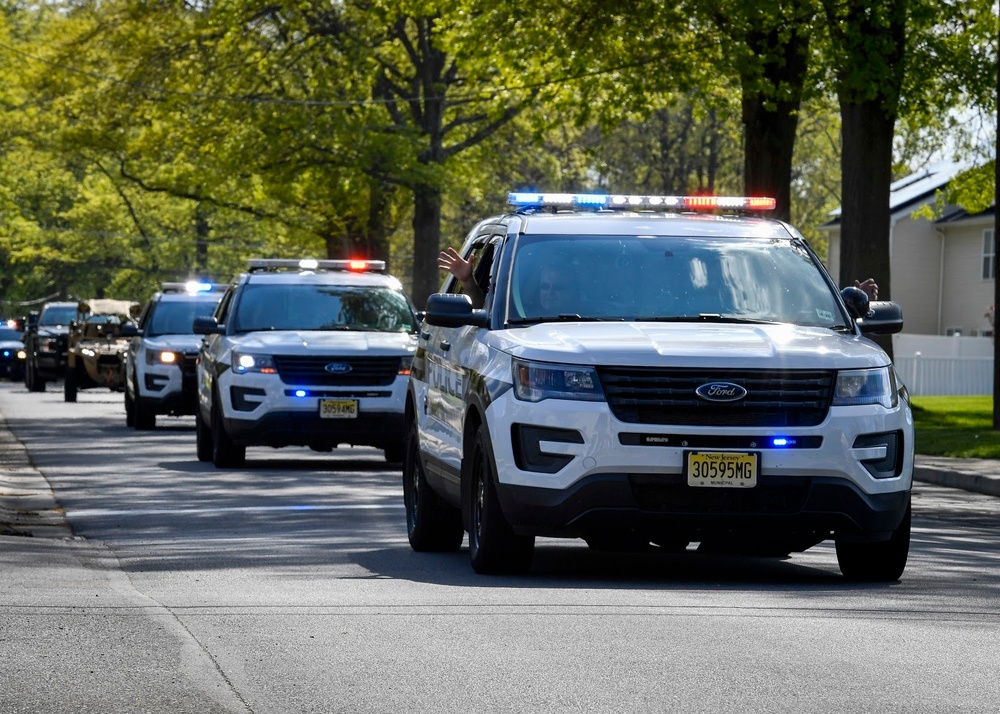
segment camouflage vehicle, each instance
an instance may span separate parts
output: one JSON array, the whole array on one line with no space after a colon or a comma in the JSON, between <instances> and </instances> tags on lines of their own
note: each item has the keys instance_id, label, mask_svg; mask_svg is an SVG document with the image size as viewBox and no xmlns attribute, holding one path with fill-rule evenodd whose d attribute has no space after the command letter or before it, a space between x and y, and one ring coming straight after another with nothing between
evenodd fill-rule
<instances>
[{"instance_id":1,"label":"camouflage vehicle","mask_svg":"<svg viewBox=\"0 0 1000 714\"><path fill-rule=\"evenodd\" d=\"M78 390L99 387L121 392L124 388L124 358L131 338L122 334L122 327L127 324L134 324L141 307L139 303L124 300L104 299L92 299L78 303L77 319L70 326L64 387L65 402L76 402Z\"/></svg>"}]
</instances>

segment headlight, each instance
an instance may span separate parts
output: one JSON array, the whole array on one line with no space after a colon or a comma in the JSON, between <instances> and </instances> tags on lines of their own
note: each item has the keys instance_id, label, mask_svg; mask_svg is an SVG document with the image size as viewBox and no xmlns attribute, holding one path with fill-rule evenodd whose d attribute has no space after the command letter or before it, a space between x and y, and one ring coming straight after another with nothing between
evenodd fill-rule
<instances>
[{"instance_id":1,"label":"headlight","mask_svg":"<svg viewBox=\"0 0 1000 714\"><path fill-rule=\"evenodd\" d=\"M242 374L255 372L265 374L277 374L273 359L270 355L235 352L232 353L232 368L235 373Z\"/></svg>"},{"instance_id":2,"label":"headlight","mask_svg":"<svg viewBox=\"0 0 1000 714\"><path fill-rule=\"evenodd\" d=\"M604 401L604 396L595 368L572 365L563 365L524 361L515 359L513 363L513 382L516 397L524 401L536 402L549 398L555 398L588 401Z\"/></svg>"},{"instance_id":3,"label":"headlight","mask_svg":"<svg viewBox=\"0 0 1000 714\"><path fill-rule=\"evenodd\" d=\"M176 352L168 350L145 350L145 360L147 365L180 365L183 361L183 356Z\"/></svg>"},{"instance_id":4,"label":"headlight","mask_svg":"<svg viewBox=\"0 0 1000 714\"><path fill-rule=\"evenodd\" d=\"M876 369L848 370L838 372L833 402L833 406L880 404L887 408L895 408L898 403L898 395L893 372L888 366Z\"/></svg>"}]
</instances>

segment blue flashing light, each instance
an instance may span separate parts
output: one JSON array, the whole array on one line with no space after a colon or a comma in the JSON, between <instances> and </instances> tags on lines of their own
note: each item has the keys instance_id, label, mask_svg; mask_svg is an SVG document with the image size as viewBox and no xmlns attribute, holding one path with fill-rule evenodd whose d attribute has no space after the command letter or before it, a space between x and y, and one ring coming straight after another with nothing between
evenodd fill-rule
<instances>
[{"instance_id":1,"label":"blue flashing light","mask_svg":"<svg viewBox=\"0 0 1000 714\"><path fill-rule=\"evenodd\" d=\"M604 194L582 194L548 193L517 192L508 194L508 204L517 207L540 206L563 207L602 207L608 205L609 196Z\"/></svg>"},{"instance_id":2,"label":"blue flashing light","mask_svg":"<svg viewBox=\"0 0 1000 714\"><path fill-rule=\"evenodd\" d=\"M308 392L306 390L300 389L296 389L294 392L294 396L297 397L304 397L308 396Z\"/></svg>"},{"instance_id":3,"label":"blue flashing light","mask_svg":"<svg viewBox=\"0 0 1000 714\"><path fill-rule=\"evenodd\" d=\"M785 437L775 437L771 439L771 443L773 447L778 448L788 447L794 445L795 440Z\"/></svg>"},{"instance_id":4,"label":"blue flashing light","mask_svg":"<svg viewBox=\"0 0 1000 714\"><path fill-rule=\"evenodd\" d=\"M192 293L205 292L209 292L213 289L213 285L211 283L207 283L194 281L189 281L186 285L187 292Z\"/></svg>"}]
</instances>

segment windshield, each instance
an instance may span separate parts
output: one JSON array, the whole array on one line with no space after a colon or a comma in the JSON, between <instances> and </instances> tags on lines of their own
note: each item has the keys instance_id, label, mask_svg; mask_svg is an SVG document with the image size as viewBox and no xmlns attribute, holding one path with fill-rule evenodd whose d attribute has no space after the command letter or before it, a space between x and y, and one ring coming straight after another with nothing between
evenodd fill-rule
<instances>
[{"instance_id":1,"label":"windshield","mask_svg":"<svg viewBox=\"0 0 1000 714\"><path fill-rule=\"evenodd\" d=\"M77 317L77 308L74 304L69 306L51 306L43 310L38 323L39 326L60 326L69 324Z\"/></svg>"},{"instance_id":2,"label":"windshield","mask_svg":"<svg viewBox=\"0 0 1000 714\"><path fill-rule=\"evenodd\" d=\"M205 317L213 314L221 296L216 295L209 299L194 299L182 301L160 300L156 305L149 319L149 323L144 329L144 334L151 337L166 334L193 334L193 322L196 317Z\"/></svg>"},{"instance_id":3,"label":"windshield","mask_svg":"<svg viewBox=\"0 0 1000 714\"><path fill-rule=\"evenodd\" d=\"M338 286L307 284L250 284L242 293L234 318L234 331L239 332L266 330L354 330L378 332L411 332L415 330L414 315L404 294L390 288Z\"/></svg>"},{"instance_id":4,"label":"windshield","mask_svg":"<svg viewBox=\"0 0 1000 714\"><path fill-rule=\"evenodd\" d=\"M690 321L705 320L791 323L832 328L847 326L835 295L808 251L801 245L786 239L754 238L651 236L577 236L569 243L566 236L521 236L513 258L508 304L508 320L513 323L528 323L551 319L581 319Z\"/></svg>"},{"instance_id":5,"label":"windshield","mask_svg":"<svg viewBox=\"0 0 1000 714\"><path fill-rule=\"evenodd\" d=\"M0 328L0 341L6 342L9 341L21 341L22 337L22 333L17 330L9 328Z\"/></svg>"}]
</instances>

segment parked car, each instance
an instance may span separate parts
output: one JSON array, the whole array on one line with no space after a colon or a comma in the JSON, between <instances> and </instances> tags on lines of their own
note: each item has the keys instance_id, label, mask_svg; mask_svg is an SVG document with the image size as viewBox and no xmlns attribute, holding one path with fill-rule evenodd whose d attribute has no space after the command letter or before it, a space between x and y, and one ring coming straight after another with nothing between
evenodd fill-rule
<instances>
[{"instance_id":1,"label":"parked car","mask_svg":"<svg viewBox=\"0 0 1000 714\"><path fill-rule=\"evenodd\" d=\"M24 378L25 347L23 341L24 331L10 326L0 326L0 377L4 377L12 381L19 381Z\"/></svg>"},{"instance_id":2,"label":"parked car","mask_svg":"<svg viewBox=\"0 0 1000 714\"><path fill-rule=\"evenodd\" d=\"M474 264L475 292L450 276L427 304L407 396L403 493L409 542L416 551L458 550L467 531L471 564L478 573L523 572L531 566L535 536L582 538L594 549L674 551L690 548L782 557L833 539L843 575L859 580L892 581L905 569L910 537L914 433L909 398L885 352L868 335L900 331L903 317L898 304L872 301L855 286L840 291L798 230L785 222L747 215L757 208L773 209L774 199L544 194L511 194L512 211L478 222L467 238L461 255ZM481 307L469 299L471 291L486 295Z\"/></svg>"},{"instance_id":3,"label":"parked car","mask_svg":"<svg viewBox=\"0 0 1000 714\"><path fill-rule=\"evenodd\" d=\"M194 414L197 402L196 379L196 363L203 336L193 333L193 322L198 317L212 316L227 285L201 282L166 282L144 306L137 327L125 327L122 333L132 337L126 354L124 400L126 424L138 430L155 429L158 415L182 416Z\"/></svg>"},{"instance_id":4,"label":"parked car","mask_svg":"<svg viewBox=\"0 0 1000 714\"><path fill-rule=\"evenodd\" d=\"M205 336L197 363L198 406L195 413L197 457L202 461L212 461L218 468L243 465L247 446L305 446L325 452L344 444L373 446L383 450L387 462L401 462L403 451L403 401L416 343L417 321L413 305L397 278L384 274L384 261L256 259L231 285L213 316L195 319L194 332Z\"/></svg>"},{"instance_id":5,"label":"parked car","mask_svg":"<svg viewBox=\"0 0 1000 714\"><path fill-rule=\"evenodd\" d=\"M65 372L69 326L73 320L77 318L78 302L63 302L47 302L39 313L33 312L28 316L24 338L25 356L24 378L27 389L32 392L44 391L47 383L61 379Z\"/></svg>"},{"instance_id":6,"label":"parked car","mask_svg":"<svg viewBox=\"0 0 1000 714\"><path fill-rule=\"evenodd\" d=\"M77 318L71 324L67 339L67 360L64 383L64 401L75 403L79 389L104 388L114 391L122 391L124 387L124 356L130 339L122 333L123 325L133 324L140 307L139 303L125 300L105 299L93 299L77 303Z\"/></svg>"}]
</instances>

